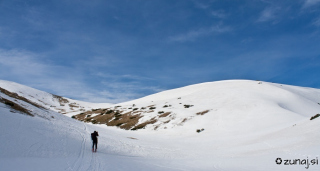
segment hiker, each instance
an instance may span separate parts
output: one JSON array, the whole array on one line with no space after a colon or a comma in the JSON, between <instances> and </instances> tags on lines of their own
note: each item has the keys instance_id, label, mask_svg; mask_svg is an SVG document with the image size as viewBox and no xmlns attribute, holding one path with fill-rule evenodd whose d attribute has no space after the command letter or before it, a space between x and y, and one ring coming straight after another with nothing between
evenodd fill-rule
<instances>
[{"instance_id":1,"label":"hiker","mask_svg":"<svg viewBox=\"0 0 320 171\"><path fill-rule=\"evenodd\" d=\"M97 147L98 141L97 136L99 136L98 132L97 131L93 131L95 132L91 133L91 138L93 143L92 148L92 152L96 152L97 151Z\"/></svg>"}]
</instances>

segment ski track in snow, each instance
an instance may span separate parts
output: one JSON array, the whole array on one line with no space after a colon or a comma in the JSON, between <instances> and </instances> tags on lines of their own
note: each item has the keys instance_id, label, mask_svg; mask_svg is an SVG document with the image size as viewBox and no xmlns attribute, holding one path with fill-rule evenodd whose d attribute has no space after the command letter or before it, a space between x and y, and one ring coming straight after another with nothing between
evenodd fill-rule
<instances>
[{"instance_id":1,"label":"ski track in snow","mask_svg":"<svg viewBox=\"0 0 320 171\"><path fill-rule=\"evenodd\" d=\"M73 166L68 170L79 170L96 171L100 170L100 164L99 157L97 157L98 153L97 155L98 152L93 152L91 151L91 140L88 140L87 138L91 133L89 132L85 123L82 123L84 133L73 127L73 125L69 125L72 130L78 132L82 139L81 144L81 148L79 149L79 153L77 159L73 164ZM87 157L92 156L89 158ZM86 148L89 147L90 147L90 148ZM89 154L92 153L91 155ZM89 163L87 162L90 161Z\"/></svg>"},{"instance_id":2,"label":"ski track in snow","mask_svg":"<svg viewBox=\"0 0 320 171\"><path fill-rule=\"evenodd\" d=\"M87 147L87 142L86 135L85 135L80 131L79 130L74 128L74 126L69 124L70 131L76 131L81 137L82 138L81 143L81 147L80 147L78 156L76 160L73 164L71 168L67 169L70 170L87 170L89 169L84 169L86 162L85 156L89 156L86 154L88 153L87 150L86 145ZM83 130L86 131L87 129L85 124L82 125L84 126ZM92 159L94 157L91 157L91 161ZM66 124L68 124L67 122ZM90 166L91 168L91 165Z\"/></svg>"}]
</instances>

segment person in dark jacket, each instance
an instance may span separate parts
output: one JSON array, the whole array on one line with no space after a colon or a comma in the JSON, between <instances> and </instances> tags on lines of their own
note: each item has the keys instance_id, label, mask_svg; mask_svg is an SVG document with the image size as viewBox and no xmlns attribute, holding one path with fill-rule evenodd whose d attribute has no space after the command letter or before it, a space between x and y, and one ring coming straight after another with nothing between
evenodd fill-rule
<instances>
[{"instance_id":1,"label":"person in dark jacket","mask_svg":"<svg viewBox=\"0 0 320 171\"><path fill-rule=\"evenodd\" d=\"M95 132L91 133L91 138L93 143L92 148L92 152L96 152L97 150L98 139L97 136L99 136L98 132L97 131L93 131Z\"/></svg>"}]
</instances>

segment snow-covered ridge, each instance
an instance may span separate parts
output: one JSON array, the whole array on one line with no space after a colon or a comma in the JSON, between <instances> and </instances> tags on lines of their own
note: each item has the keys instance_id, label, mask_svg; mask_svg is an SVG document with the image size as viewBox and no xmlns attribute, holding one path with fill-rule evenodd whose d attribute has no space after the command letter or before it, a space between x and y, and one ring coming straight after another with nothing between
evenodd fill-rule
<instances>
[{"instance_id":1,"label":"snow-covered ridge","mask_svg":"<svg viewBox=\"0 0 320 171\"><path fill-rule=\"evenodd\" d=\"M28 99L29 101L34 103L46 109L47 109L58 112L63 114L72 115L79 113L96 108L105 107L106 107L112 104L106 103L92 103L75 100L55 95L42 91L26 86L13 82L2 80L0 80L0 88L4 89L12 93L16 93L19 96Z\"/></svg>"},{"instance_id":2,"label":"snow-covered ridge","mask_svg":"<svg viewBox=\"0 0 320 171\"><path fill-rule=\"evenodd\" d=\"M269 131L271 127L275 129L287 127L308 119L318 113L320 113L320 90L318 89L301 87L256 81L244 80L230 80L226 81L222 81L203 83L165 91L135 100L114 105L108 108L100 109L95 111L85 112L80 115L74 116L79 120L112 126L118 126L124 129L130 129L134 130L142 128L150 130L156 130L165 131L169 129L173 129L180 133L193 132L199 129L203 129L223 134L232 134L236 132L240 134L253 133L264 131Z\"/></svg>"}]
</instances>

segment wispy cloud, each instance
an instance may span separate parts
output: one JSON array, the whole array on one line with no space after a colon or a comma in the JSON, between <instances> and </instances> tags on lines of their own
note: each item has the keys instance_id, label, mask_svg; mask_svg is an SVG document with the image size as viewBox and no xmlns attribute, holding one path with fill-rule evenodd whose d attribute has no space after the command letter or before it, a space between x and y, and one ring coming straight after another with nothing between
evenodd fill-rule
<instances>
[{"instance_id":1,"label":"wispy cloud","mask_svg":"<svg viewBox=\"0 0 320 171\"><path fill-rule=\"evenodd\" d=\"M139 82L132 82L128 83L124 82L112 82L104 81L101 83L105 86L104 91L100 92L103 96L104 97L108 98L111 102L115 103L127 101L139 98L143 96L145 91L155 93L162 91L164 90L160 88L155 86L149 86L143 85Z\"/></svg>"},{"instance_id":2,"label":"wispy cloud","mask_svg":"<svg viewBox=\"0 0 320 171\"><path fill-rule=\"evenodd\" d=\"M135 75L128 74L120 75L116 75L108 73L105 73L99 72L95 74L97 76L108 79L123 79L138 80L154 80L154 78L147 77Z\"/></svg>"},{"instance_id":3,"label":"wispy cloud","mask_svg":"<svg viewBox=\"0 0 320 171\"><path fill-rule=\"evenodd\" d=\"M273 21L277 19L277 13L280 9L277 7L268 7L264 9L261 13L257 21L260 22L262 22Z\"/></svg>"},{"instance_id":4,"label":"wispy cloud","mask_svg":"<svg viewBox=\"0 0 320 171\"><path fill-rule=\"evenodd\" d=\"M55 65L43 59L43 56L32 53L27 51L21 50L9 50L11 51L0 50L0 77L12 81L18 81L21 83L41 90L48 91L51 93L55 93L59 95L63 95L69 97L76 97L87 88L90 92L90 90L82 81L81 74L77 74L77 70L70 69L67 67Z\"/></svg>"},{"instance_id":5,"label":"wispy cloud","mask_svg":"<svg viewBox=\"0 0 320 171\"><path fill-rule=\"evenodd\" d=\"M4 36L3 35L3 31L1 25L0 27L0 37Z\"/></svg>"},{"instance_id":6,"label":"wispy cloud","mask_svg":"<svg viewBox=\"0 0 320 171\"><path fill-rule=\"evenodd\" d=\"M306 8L311 7L318 4L319 2L320 4L320 0L306 0L303 5L303 8Z\"/></svg>"},{"instance_id":7,"label":"wispy cloud","mask_svg":"<svg viewBox=\"0 0 320 171\"><path fill-rule=\"evenodd\" d=\"M116 74L104 73L99 72L95 75L103 80L99 83L103 86L103 90L99 92L104 97L109 99L109 101L115 103L122 102L139 98L145 95L145 92L149 92L151 94L159 92L165 90L157 86L147 85L149 81L150 82L156 81L152 78L142 76L132 75L127 74L121 75Z\"/></svg>"},{"instance_id":8,"label":"wispy cloud","mask_svg":"<svg viewBox=\"0 0 320 171\"><path fill-rule=\"evenodd\" d=\"M198 8L202 9L206 9L210 7L210 4L206 4L199 1L194 1L195 7Z\"/></svg>"},{"instance_id":9,"label":"wispy cloud","mask_svg":"<svg viewBox=\"0 0 320 171\"><path fill-rule=\"evenodd\" d=\"M229 32L232 30L231 28L226 26L217 25L209 28L201 28L197 30L195 30L182 34L170 37L169 40L169 41L174 42L182 42L193 41L200 37L205 36L206 36L214 34L219 34L227 32Z\"/></svg>"},{"instance_id":10,"label":"wispy cloud","mask_svg":"<svg viewBox=\"0 0 320 171\"><path fill-rule=\"evenodd\" d=\"M91 75L83 74L85 67L89 68L103 66L101 67L112 65L108 62L101 61L99 57L93 59L93 61L83 62L85 63L71 68L64 66L56 65L45 60L43 56L23 50L11 50L9 51L0 49L0 79L5 79L11 81L17 81L22 84L55 94L84 101L95 102L102 102L117 103L134 99L139 98L145 95L145 91L151 93L162 91L161 88L154 86L142 85L142 82L146 80L154 80L151 78L126 74L124 75L116 75L99 73L95 75ZM87 79L92 79L96 82L95 84L87 83ZM97 70L93 70L93 72L97 72ZM92 87L93 84L96 87Z\"/></svg>"},{"instance_id":11,"label":"wispy cloud","mask_svg":"<svg viewBox=\"0 0 320 171\"><path fill-rule=\"evenodd\" d=\"M42 75L45 72L47 72L46 68L48 67L44 64L38 62L37 63L36 58L40 57L32 53L24 51L18 50L12 50L8 51L0 49L0 60L1 70L3 70L4 71L0 73L3 73L5 72L18 75L22 73L25 75L28 75L33 77Z\"/></svg>"},{"instance_id":12,"label":"wispy cloud","mask_svg":"<svg viewBox=\"0 0 320 171\"><path fill-rule=\"evenodd\" d=\"M312 24L315 26L320 27L320 17L317 18L317 20L316 18Z\"/></svg>"},{"instance_id":13,"label":"wispy cloud","mask_svg":"<svg viewBox=\"0 0 320 171\"><path fill-rule=\"evenodd\" d=\"M216 11L211 11L211 15L217 18L219 18L223 19L227 17L227 14L222 10L214 10Z\"/></svg>"}]
</instances>

